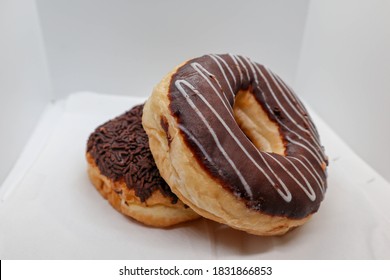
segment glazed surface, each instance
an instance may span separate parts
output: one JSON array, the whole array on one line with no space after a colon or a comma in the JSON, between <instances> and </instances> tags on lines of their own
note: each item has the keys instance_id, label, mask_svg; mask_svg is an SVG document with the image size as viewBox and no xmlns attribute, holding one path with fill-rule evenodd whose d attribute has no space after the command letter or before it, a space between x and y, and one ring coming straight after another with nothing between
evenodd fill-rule
<instances>
[{"instance_id":1,"label":"glazed surface","mask_svg":"<svg viewBox=\"0 0 390 280\"><path fill-rule=\"evenodd\" d=\"M264 66L254 62L243 56L226 54L222 55L208 55L191 60L180 67L172 77L169 88L169 109L177 121L180 132L188 146L192 151L200 165L222 186L244 202L248 208L272 215L298 219L305 217L317 211L326 191L326 172L327 158L321 145L317 130L305 108L293 91L275 74ZM247 90L254 95L256 102L266 113L271 121L277 123L284 145L284 155L261 151L245 135L236 122L233 112L233 107L236 96L241 90Z\"/></svg>"},{"instance_id":2,"label":"glazed surface","mask_svg":"<svg viewBox=\"0 0 390 280\"><path fill-rule=\"evenodd\" d=\"M97 128L90 136L87 143L87 151L93 158L101 173L114 181L124 180L128 189L134 189L136 195L143 202L149 198L155 190L159 190L165 196L170 198L172 203L176 203L178 199L176 195L172 193L169 187L160 175L155 163L149 147L149 140L142 126L142 121L143 105L138 105L118 117L103 124Z\"/></svg>"}]
</instances>

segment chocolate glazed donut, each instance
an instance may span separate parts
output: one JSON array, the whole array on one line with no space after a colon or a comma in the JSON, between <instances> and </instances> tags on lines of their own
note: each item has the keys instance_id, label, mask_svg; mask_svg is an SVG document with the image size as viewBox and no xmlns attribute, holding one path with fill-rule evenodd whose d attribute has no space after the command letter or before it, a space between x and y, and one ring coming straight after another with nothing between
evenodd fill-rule
<instances>
[{"instance_id":1,"label":"chocolate glazed donut","mask_svg":"<svg viewBox=\"0 0 390 280\"><path fill-rule=\"evenodd\" d=\"M143 126L149 137L151 150L161 174L171 187L172 191L195 211L206 217L250 233L261 235L278 235L304 223L318 210L327 188L326 175L327 158L321 145L318 133L304 106L292 90L275 74L267 68L242 56L225 54L223 55L208 55L190 60L175 69L158 84L144 107Z\"/></svg>"}]
</instances>

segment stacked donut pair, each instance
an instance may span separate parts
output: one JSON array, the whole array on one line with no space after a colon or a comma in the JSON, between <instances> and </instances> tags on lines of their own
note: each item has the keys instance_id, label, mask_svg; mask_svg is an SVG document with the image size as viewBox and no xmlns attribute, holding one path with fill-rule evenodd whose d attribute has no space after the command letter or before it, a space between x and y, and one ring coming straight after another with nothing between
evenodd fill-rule
<instances>
[{"instance_id":1,"label":"stacked donut pair","mask_svg":"<svg viewBox=\"0 0 390 280\"><path fill-rule=\"evenodd\" d=\"M278 76L266 67L243 56L228 54L218 55L212 54L189 60L173 69L155 88L145 104L137 106L120 116L98 127L90 136L87 146L88 171L90 179L103 196L120 212L148 225L159 227L164 227L195 219L201 216L256 235L280 235L306 222L318 209L326 191L326 169L328 162L316 128L304 106L289 86Z\"/></svg>"}]
</instances>

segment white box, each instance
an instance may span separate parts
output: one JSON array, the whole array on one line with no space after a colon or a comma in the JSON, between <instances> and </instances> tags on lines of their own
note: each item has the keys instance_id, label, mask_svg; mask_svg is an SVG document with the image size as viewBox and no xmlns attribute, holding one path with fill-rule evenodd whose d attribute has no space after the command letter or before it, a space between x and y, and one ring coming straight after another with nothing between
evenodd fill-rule
<instances>
[{"instance_id":1,"label":"white box","mask_svg":"<svg viewBox=\"0 0 390 280\"><path fill-rule=\"evenodd\" d=\"M385 1L259 1L129 1L3 0L0 4L0 101L3 108L0 113L1 146L0 186L0 259L119 259L146 259L179 258L198 259L231 258L250 259L390 259L390 207L386 200L390 195L390 185L383 177L390 178L388 173L390 150L383 147L390 141L388 126L390 98L388 94L390 83L386 76L389 72L389 21L387 17L390 7ZM306 225L283 237L263 238L252 236L203 220L168 230L150 229L133 222L114 211L91 186L86 176L84 154L87 137L96 126L146 99L154 85L175 65L189 58L207 53L238 52L266 64L291 84L307 103L317 124L330 159L328 193L318 214Z\"/></svg>"}]
</instances>

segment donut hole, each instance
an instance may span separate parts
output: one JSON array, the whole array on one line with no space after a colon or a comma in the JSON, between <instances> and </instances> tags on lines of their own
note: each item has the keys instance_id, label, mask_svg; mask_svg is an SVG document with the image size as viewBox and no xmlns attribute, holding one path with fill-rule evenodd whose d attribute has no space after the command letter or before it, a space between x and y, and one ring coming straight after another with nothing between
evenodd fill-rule
<instances>
[{"instance_id":1,"label":"donut hole","mask_svg":"<svg viewBox=\"0 0 390 280\"><path fill-rule=\"evenodd\" d=\"M266 112L256 100L250 90L241 90L237 93L233 107L234 116L238 125L243 132L259 151L276 153L281 155L285 155L285 148L283 138L276 123L270 119Z\"/></svg>"}]
</instances>

